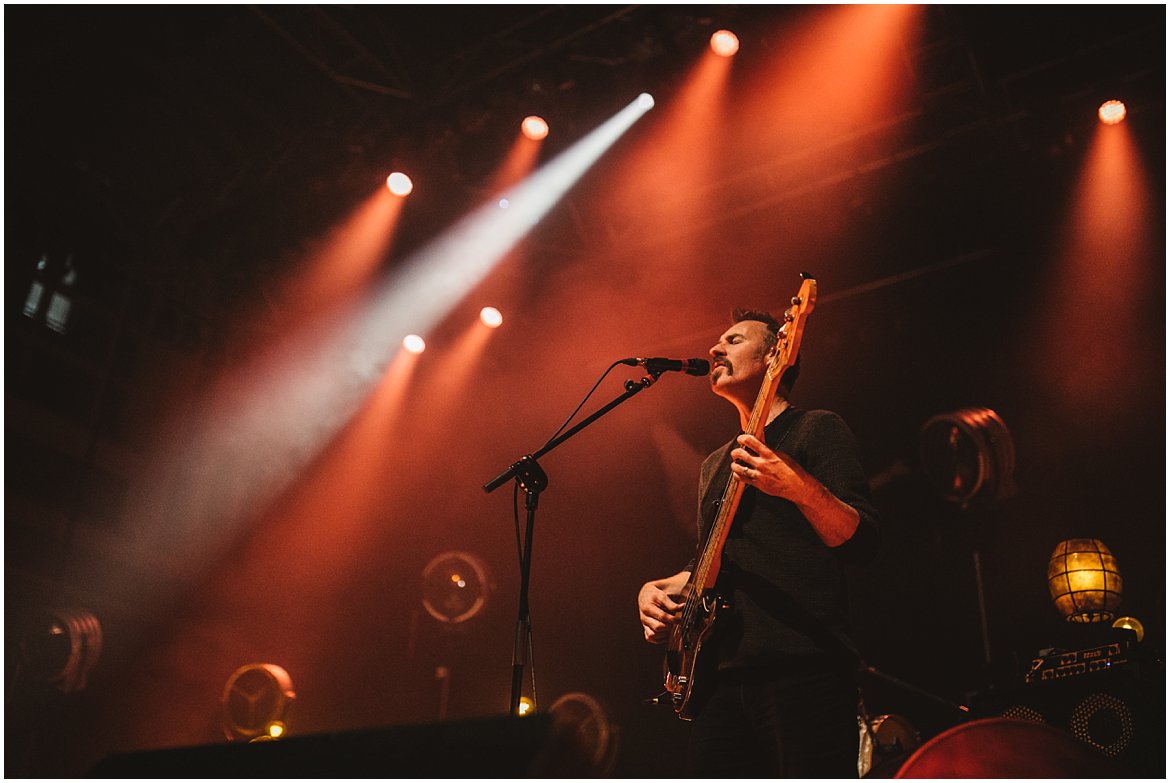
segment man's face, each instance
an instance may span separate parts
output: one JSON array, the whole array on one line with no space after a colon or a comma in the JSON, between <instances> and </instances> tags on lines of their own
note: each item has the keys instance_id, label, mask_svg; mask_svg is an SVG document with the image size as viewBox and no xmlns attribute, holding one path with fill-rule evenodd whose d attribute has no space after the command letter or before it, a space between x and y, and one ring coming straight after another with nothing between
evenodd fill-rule
<instances>
[{"instance_id":1,"label":"man's face","mask_svg":"<svg viewBox=\"0 0 1170 783\"><path fill-rule=\"evenodd\" d=\"M771 358L769 349L765 348L768 328L763 322L749 320L738 322L726 331L709 351L712 361L712 368L709 378L714 392L723 396L743 397L745 390L754 395L758 391Z\"/></svg>"}]
</instances>

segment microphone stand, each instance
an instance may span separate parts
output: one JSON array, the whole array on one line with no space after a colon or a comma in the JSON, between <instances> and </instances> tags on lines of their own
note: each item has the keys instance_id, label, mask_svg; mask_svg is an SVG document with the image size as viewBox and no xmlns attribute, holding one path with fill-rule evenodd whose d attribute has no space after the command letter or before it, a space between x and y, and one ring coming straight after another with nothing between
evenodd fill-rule
<instances>
[{"instance_id":1,"label":"microphone stand","mask_svg":"<svg viewBox=\"0 0 1170 783\"><path fill-rule=\"evenodd\" d=\"M622 403L655 383L663 370L652 369L640 381L626 380L625 392L567 431L551 440L534 453L524 456L482 487L488 494L513 478L526 495L526 528L520 565L521 575L518 620L516 630L513 655L511 697L509 715L516 716L519 712L524 670L527 662L527 644L531 631L529 608L529 593L532 545L535 516L540 494L548 485L548 477L538 463L538 459Z\"/></svg>"}]
</instances>

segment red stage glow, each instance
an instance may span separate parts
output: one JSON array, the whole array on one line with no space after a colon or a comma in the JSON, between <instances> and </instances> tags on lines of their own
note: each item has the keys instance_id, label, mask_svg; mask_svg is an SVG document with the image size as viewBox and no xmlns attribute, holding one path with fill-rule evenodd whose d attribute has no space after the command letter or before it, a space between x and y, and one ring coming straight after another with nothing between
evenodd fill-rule
<instances>
[{"instance_id":1,"label":"red stage glow","mask_svg":"<svg viewBox=\"0 0 1170 783\"><path fill-rule=\"evenodd\" d=\"M528 138L537 141L541 140L547 137L549 133L549 127L546 121L539 117L534 115L530 115L523 120L521 126L522 133Z\"/></svg>"},{"instance_id":2,"label":"red stage glow","mask_svg":"<svg viewBox=\"0 0 1170 783\"><path fill-rule=\"evenodd\" d=\"M1098 115L1102 123L1109 125L1114 125L1118 124L1124 120L1127 112L1124 103L1118 100L1108 100L1099 107Z\"/></svg>"},{"instance_id":3,"label":"red stage glow","mask_svg":"<svg viewBox=\"0 0 1170 783\"><path fill-rule=\"evenodd\" d=\"M396 196L404 197L412 192L413 188L412 180L406 174L399 172L394 172L387 177L387 188Z\"/></svg>"},{"instance_id":4,"label":"red stage glow","mask_svg":"<svg viewBox=\"0 0 1170 783\"><path fill-rule=\"evenodd\" d=\"M739 49L739 39L735 34L727 30L719 30L711 36L710 43L711 50L721 57L730 57L737 53Z\"/></svg>"}]
</instances>

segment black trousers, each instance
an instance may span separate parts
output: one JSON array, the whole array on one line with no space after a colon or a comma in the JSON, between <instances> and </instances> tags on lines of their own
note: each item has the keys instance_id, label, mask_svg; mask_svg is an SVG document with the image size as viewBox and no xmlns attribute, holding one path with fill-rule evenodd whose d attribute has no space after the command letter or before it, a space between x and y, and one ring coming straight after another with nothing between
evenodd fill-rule
<instances>
[{"instance_id":1,"label":"black trousers","mask_svg":"<svg viewBox=\"0 0 1170 783\"><path fill-rule=\"evenodd\" d=\"M857 778L859 735L857 719L858 692L852 670L823 664L779 667L763 670L732 670L718 673L710 697L693 721L687 756L690 773L696 777L748 777Z\"/></svg>"}]
</instances>

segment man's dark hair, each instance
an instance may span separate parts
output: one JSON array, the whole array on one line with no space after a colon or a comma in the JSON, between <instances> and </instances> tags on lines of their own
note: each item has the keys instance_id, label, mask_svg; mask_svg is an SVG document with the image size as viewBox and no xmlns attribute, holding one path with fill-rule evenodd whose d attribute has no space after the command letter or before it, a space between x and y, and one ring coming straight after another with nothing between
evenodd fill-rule
<instances>
[{"instance_id":1,"label":"man's dark hair","mask_svg":"<svg viewBox=\"0 0 1170 783\"><path fill-rule=\"evenodd\" d=\"M771 350L778 342L778 335L782 322L766 311L754 310L746 308L734 308L732 312L732 323L737 323L743 321L756 321L764 323L767 328L767 335L765 339L765 350ZM800 354L798 353L792 366L781 376L781 385L790 393L798 378L800 370Z\"/></svg>"}]
</instances>

